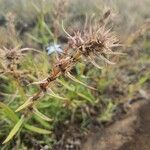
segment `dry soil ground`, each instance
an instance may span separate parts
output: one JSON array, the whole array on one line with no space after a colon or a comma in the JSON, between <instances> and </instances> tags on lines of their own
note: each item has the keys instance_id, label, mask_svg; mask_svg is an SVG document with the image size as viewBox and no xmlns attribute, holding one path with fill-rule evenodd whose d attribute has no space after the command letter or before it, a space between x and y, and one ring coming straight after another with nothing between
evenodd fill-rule
<instances>
[{"instance_id":1,"label":"dry soil ground","mask_svg":"<svg viewBox=\"0 0 150 150\"><path fill-rule=\"evenodd\" d=\"M150 101L142 100L140 101L132 104L130 109L128 113L121 119L116 122L105 129L100 131L96 133L91 133L86 143L83 145L82 150L150 150Z\"/></svg>"}]
</instances>

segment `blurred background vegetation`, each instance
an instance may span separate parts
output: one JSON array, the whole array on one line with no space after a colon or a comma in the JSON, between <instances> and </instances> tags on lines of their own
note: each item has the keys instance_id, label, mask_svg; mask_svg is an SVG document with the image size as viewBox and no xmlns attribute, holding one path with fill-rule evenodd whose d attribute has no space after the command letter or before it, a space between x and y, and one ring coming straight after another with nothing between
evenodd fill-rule
<instances>
[{"instance_id":1,"label":"blurred background vegetation","mask_svg":"<svg viewBox=\"0 0 150 150\"><path fill-rule=\"evenodd\" d=\"M38 50L42 53L31 52L27 53L20 61L18 65L20 71L28 71L27 75L22 75L20 81L10 74L0 74L0 149L5 150L13 150L41 149L45 150L61 148L63 150L65 144L67 144L67 139L74 138L78 140L87 135L88 131L98 125L114 120L113 114L120 113L118 106L126 104L133 100L146 99L149 97L150 89L150 14L150 0L104 0L45 0L0 0L0 48L5 47L9 49L19 46L22 47L30 47ZM90 64L80 61L72 71L73 75L78 79L97 88L99 91L94 92L80 84L73 82L65 77L61 77L54 83L50 85L55 94L47 94L38 104L38 110L51 118L52 122L47 122L36 115L33 115L27 119L24 125L14 138L9 143L2 145L2 143L21 116L21 113L16 113L15 110L26 101L27 97L31 96L39 89L33 85L27 86L30 82L39 81L47 77L55 60L55 53L47 56L46 48L54 44L65 45L68 40L62 28L62 19L68 33L72 34L75 31L82 30L87 17L100 19L103 13L110 8L111 11L111 20L109 25L117 34L123 46L118 50L127 54L115 59L117 65L105 65L104 69L100 70L93 68ZM3 65L3 58L0 58L1 69ZM75 146L80 147L80 143L76 142Z\"/></svg>"}]
</instances>

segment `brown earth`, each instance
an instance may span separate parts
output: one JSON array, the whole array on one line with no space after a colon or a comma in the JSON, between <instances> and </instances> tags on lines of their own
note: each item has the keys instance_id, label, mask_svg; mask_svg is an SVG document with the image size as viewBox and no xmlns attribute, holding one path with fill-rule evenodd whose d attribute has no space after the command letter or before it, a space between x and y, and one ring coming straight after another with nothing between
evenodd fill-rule
<instances>
[{"instance_id":1,"label":"brown earth","mask_svg":"<svg viewBox=\"0 0 150 150\"><path fill-rule=\"evenodd\" d=\"M86 143L82 145L82 150L150 150L150 101L142 100L141 101L134 103L131 105L131 109L129 111L122 119L117 121L113 124L103 130L102 129L95 133L90 133L90 134Z\"/></svg>"}]
</instances>

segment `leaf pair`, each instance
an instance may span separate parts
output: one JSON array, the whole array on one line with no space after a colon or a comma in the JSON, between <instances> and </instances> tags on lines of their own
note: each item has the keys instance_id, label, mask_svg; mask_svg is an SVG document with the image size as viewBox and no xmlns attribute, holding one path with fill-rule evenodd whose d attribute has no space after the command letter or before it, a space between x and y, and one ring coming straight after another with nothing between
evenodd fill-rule
<instances>
[{"instance_id":1,"label":"leaf pair","mask_svg":"<svg viewBox=\"0 0 150 150\"><path fill-rule=\"evenodd\" d=\"M15 123L16 123L16 124L10 132L7 137L2 144L4 144L10 141L17 133L23 124L24 125L26 129L30 130L30 131L42 134L50 134L51 132L47 130L32 126L33 125L25 124L23 123L25 122L25 117L23 114L22 117L19 119L18 117L13 111L10 107L5 104L1 102L0 101L0 106L4 111L5 115L9 118ZM52 121L53 120L44 115L40 112L34 107L33 111L36 115L44 120L48 121ZM27 102L22 105L18 110L18 112L20 108L20 110L22 109L30 104L28 100Z\"/></svg>"},{"instance_id":2,"label":"leaf pair","mask_svg":"<svg viewBox=\"0 0 150 150\"><path fill-rule=\"evenodd\" d=\"M23 115L14 127L10 132L9 134L2 144L4 144L8 142L14 137L21 127L25 121L25 117ZM39 128L28 124L24 124L25 128L33 132L34 132L42 134L49 134L52 132L41 128Z\"/></svg>"},{"instance_id":3,"label":"leaf pair","mask_svg":"<svg viewBox=\"0 0 150 150\"><path fill-rule=\"evenodd\" d=\"M23 115L21 118L10 132L9 134L2 144L4 144L11 140L18 131L22 125L24 121L24 120L25 119Z\"/></svg>"}]
</instances>

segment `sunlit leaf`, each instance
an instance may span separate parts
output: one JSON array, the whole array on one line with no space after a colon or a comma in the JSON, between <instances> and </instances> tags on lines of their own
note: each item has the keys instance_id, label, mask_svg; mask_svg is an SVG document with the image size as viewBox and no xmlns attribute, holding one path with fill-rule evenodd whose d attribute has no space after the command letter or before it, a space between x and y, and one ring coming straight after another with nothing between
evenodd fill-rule
<instances>
[{"instance_id":1,"label":"sunlit leaf","mask_svg":"<svg viewBox=\"0 0 150 150\"><path fill-rule=\"evenodd\" d=\"M21 118L10 132L6 139L4 140L3 144L4 144L11 140L18 131L23 123L24 121L24 116L21 117Z\"/></svg>"},{"instance_id":2,"label":"sunlit leaf","mask_svg":"<svg viewBox=\"0 0 150 150\"><path fill-rule=\"evenodd\" d=\"M52 119L51 119L40 112L39 112L37 108L34 107L33 110L34 115L35 114L44 120L48 121L52 121Z\"/></svg>"},{"instance_id":3,"label":"sunlit leaf","mask_svg":"<svg viewBox=\"0 0 150 150\"><path fill-rule=\"evenodd\" d=\"M61 84L67 89L71 91L75 91L75 88L67 84L66 82L59 79L56 80Z\"/></svg>"},{"instance_id":4,"label":"sunlit leaf","mask_svg":"<svg viewBox=\"0 0 150 150\"><path fill-rule=\"evenodd\" d=\"M79 92L77 93L78 95L79 96L89 101L89 102L93 102L92 99L82 93Z\"/></svg>"},{"instance_id":5,"label":"sunlit leaf","mask_svg":"<svg viewBox=\"0 0 150 150\"><path fill-rule=\"evenodd\" d=\"M55 98L59 99L66 100L67 98L62 97L57 94L55 94L49 87L48 91L51 92L47 94Z\"/></svg>"},{"instance_id":6,"label":"sunlit leaf","mask_svg":"<svg viewBox=\"0 0 150 150\"><path fill-rule=\"evenodd\" d=\"M27 124L25 124L25 128L33 132L35 132L41 134L50 134L51 132L51 131L44 129L40 128Z\"/></svg>"},{"instance_id":7,"label":"sunlit leaf","mask_svg":"<svg viewBox=\"0 0 150 150\"><path fill-rule=\"evenodd\" d=\"M42 119L36 115L34 115L34 119L41 125L45 128L50 129L52 128L52 124L51 124L48 122Z\"/></svg>"},{"instance_id":8,"label":"sunlit leaf","mask_svg":"<svg viewBox=\"0 0 150 150\"><path fill-rule=\"evenodd\" d=\"M27 100L27 101L16 110L16 112L21 111L21 110L26 108L32 104L34 102L30 99Z\"/></svg>"},{"instance_id":9,"label":"sunlit leaf","mask_svg":"<svg viewBox=\"0 0 150 150\"><path fill-rule=\"evenodd\" d=\"M138 82L138 84L142 85L149 79L149 75L144 75L146 76L141 77Z\"/></svg>"},{"instance_id":10,"label":"sunlit leaf","mask_svg":"<svg viewBox=\"0 0 150 150\"><path fill-rule=\"evenodd\" d=\"M1 102L0 103L0 107L3 109L6 116L15 123L18 123L16 122L20 119L18 117L10 107L5 104Z\"/></svg>"},{"instance_id":11,"label":"sunlit leaf","mask_svg":"<svg viewBox=\"0 0 150 150\"><path fill-rule=\"evenodd\" d=\"M98 90L96 89L95 88L85 84L85 83L82 82L77 79L68 72L67 75L67 76L75 82L76 82L83 85L88 88L94 90Z\"/></svg>"},{"instance_id":12,"label":"sunlit leaf","mask_svg":"<svg viewBox=\"0 0 150 150\"><path fill-rule=\"evenodd\" d=\"M115 111L116 105L111 102L109 102L109 104L107 106L106 110L101 114L100 119L102 121L107 121L111 120L111 119L113 115L113 113L114 109Z\"/></svg>"}]
</instances>

